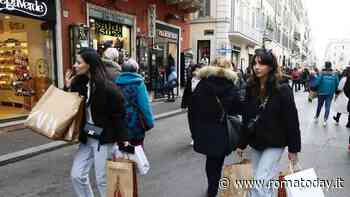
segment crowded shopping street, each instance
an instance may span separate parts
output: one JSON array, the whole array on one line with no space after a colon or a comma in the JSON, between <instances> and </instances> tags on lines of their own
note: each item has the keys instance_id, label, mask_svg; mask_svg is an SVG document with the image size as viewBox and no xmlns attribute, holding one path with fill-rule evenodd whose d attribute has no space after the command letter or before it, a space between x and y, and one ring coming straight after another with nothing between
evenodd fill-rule
<instances>
[{"instance_id":1,"label":"crowded shopping street","mask_svg":"<svg viewBox=\"0 0 350 197\"><path fill-rule=\"evenodd\" d=\"M0 0L0 197L350 197L350 20L350 0L109 0Z\"/></svg>"}]
</instances>

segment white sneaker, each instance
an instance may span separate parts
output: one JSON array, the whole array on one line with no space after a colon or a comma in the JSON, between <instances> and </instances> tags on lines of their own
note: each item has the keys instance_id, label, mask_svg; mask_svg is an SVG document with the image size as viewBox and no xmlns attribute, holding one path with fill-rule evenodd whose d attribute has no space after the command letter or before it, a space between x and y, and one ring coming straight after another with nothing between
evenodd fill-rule
<instances>
[{"instance_id":1,"label":"white sneaker","mask_svg":"<svg viewBox=\"0 0 350 197\"><path fill-rule=\"evenodd\" d=\"M194 141L192 140L190 144L192 147L194 145Z\"/></svg>"},{"instance_id":2,"label":"white sneaker","mask_svg":"<svg viewBox=\"0 0 350 197\"><path fill-rule=\"evenodd\" d=\"M324 127L328 126L327 125L327 121L324 121L323 124Z\"/></svg>"}]
</instances>

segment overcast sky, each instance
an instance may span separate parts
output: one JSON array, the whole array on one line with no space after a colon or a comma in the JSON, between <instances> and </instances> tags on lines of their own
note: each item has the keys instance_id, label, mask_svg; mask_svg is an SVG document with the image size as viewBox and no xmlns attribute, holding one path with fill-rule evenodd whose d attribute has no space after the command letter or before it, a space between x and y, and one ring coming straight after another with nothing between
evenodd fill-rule
<instances>
[{"instance_id":1,"label":"overcast sky","mask_svg":"<svg viewBox=\"0 0 350 197\"><path fill-rule=\"evenodd\" d=\"M318 56L322 60L324 57L325 51L325 47L330 39L339 38L350 38L350 0L304 0L306 8L308 9L309 17L312 30L313 38L315 44L315 48Z\"/></svg>"}]
</instances>

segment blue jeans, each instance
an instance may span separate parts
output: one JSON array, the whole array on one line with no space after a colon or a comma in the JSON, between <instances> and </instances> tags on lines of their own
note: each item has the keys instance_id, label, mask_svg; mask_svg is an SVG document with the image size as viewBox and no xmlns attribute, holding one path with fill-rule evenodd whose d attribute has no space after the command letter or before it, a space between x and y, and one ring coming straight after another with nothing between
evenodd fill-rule
<instances>
[{"instance_id":1,"label":"blue jeans","mask_svg":"<svg viewBox=\"0 0 350 197\"><path fill-rule=\"evenodd\" d=\"M327 121L329 116L330 112L331 103L333 98L333 95L319 95L318 98L318 103L316 115L317 119L319 117L321 110L325 102L325 111L324 120Z\"/></svg>"},{"instance_id":2,"label":"blue jeans","mask_svg":"<svg viewBox=\"0 0 350 197\"><path fill-rule=\"evenodd\" d=\"M279 163L281 159L284 152L284 148L267 148L266 150L260 151L253 149L252 150L252 155L253 175L255 180L262 181L266 184L270 181L277 178L279 167ZM275 197L277 193L275 189L271 187L253 187L251 191L251 196L249 197Z\"/></svg>"}]
</instances>

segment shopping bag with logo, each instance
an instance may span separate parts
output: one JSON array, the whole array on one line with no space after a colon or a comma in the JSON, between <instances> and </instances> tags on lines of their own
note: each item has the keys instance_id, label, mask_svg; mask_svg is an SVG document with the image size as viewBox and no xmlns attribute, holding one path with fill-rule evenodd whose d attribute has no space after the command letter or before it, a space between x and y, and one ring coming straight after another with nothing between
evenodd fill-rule
<instances>
[{"instance_id":1,"label":"shopping bag with logo","mask_svg":"<svg viewBox=\"0 0 350 197\"><path fill-rule=\"evenodd\" d=\"M131 160L135 162L137 167L138 173L141 175L146 175L150 169L150 165L148 160L146 156L143 148L140 144L140 146L128 146L133 148L131 149L133 150L128 150L128 148L116 146L115 144L114 149L114 158L122 158Z\"/></svg>"},{"instance_id":2,"label":"shopping bag with logo","mask_svg":"<svg viewBox=\"0 0 350 197\"><path fill-rule=\"evenodd\" d=\"M282 170L279 174L279 180L278 195L276 196L281 197L287 197L287 193L285 184L286 180L285 182L285 176L289 175L294 173L294 170L292 162L289 162L289 168L287 170L283 171Z\"/></svg>"},{"instance_id":3,"label":"shopping bag with logo","mask_svg":"<svg viewBox=\"0 0 350 197\"><path fill-rule=\"evenodd\" d=\"M36 132L49 138L55 140L63 140L66 138L67 132L69 133L70 129L69 128L72 124L78 113L80 108L83 101L83 98L78 95L78 93L72 93L66 92L55 87L52 84L34 107L25 122L25 126L32 129ZM72 133L70 138L68 134L67 140L68 139L73 139L74 132ZM74 127L78 127L78 122L74 123Z\"/></svg>"},{"instance_id":4,"label":"shopping bag with logo","mask_svg":"<svg viewBox=\"0 0 350 197\"><path fill-rule=\"evenodd\" d=\"M317 182L318 179L315 171L312 167L311 169L304 170L285 176L286 183L288 183L286 186L287 196L290 197L324 197L324 193L322 189L322 188L317 185L312 184ZM305 181L305 185L302 187L301 179ZM291 184L293 185L288 185Z\"/></svg>"},{"instance_id":5,"label":"shopping bag with logo","mask_svg":"<svg viewBox=\"0 0 350 197\"><path fill-rule=\"evenodd\" d=\"M134 162L130 160L124 159L116 159L113 161L108 161L107 166L107 197L138 197L137 186L136 167Z\"/></svg>"},{"instance_id":6,"label":"shopping bag with logo","mask_svg":"<svg viewBox=\"0 0 350 197\"><path fill-rule=\"evenodd\" d=\"M253 175L251 162L249 160L245 159L239 163L227 165L224 166L223 179L221 180L220 187L220 197L247 197L249 192L251 188L246 187L246 185L242 182L245 181L253 180Z\"/></svg>"}]
</instances>

